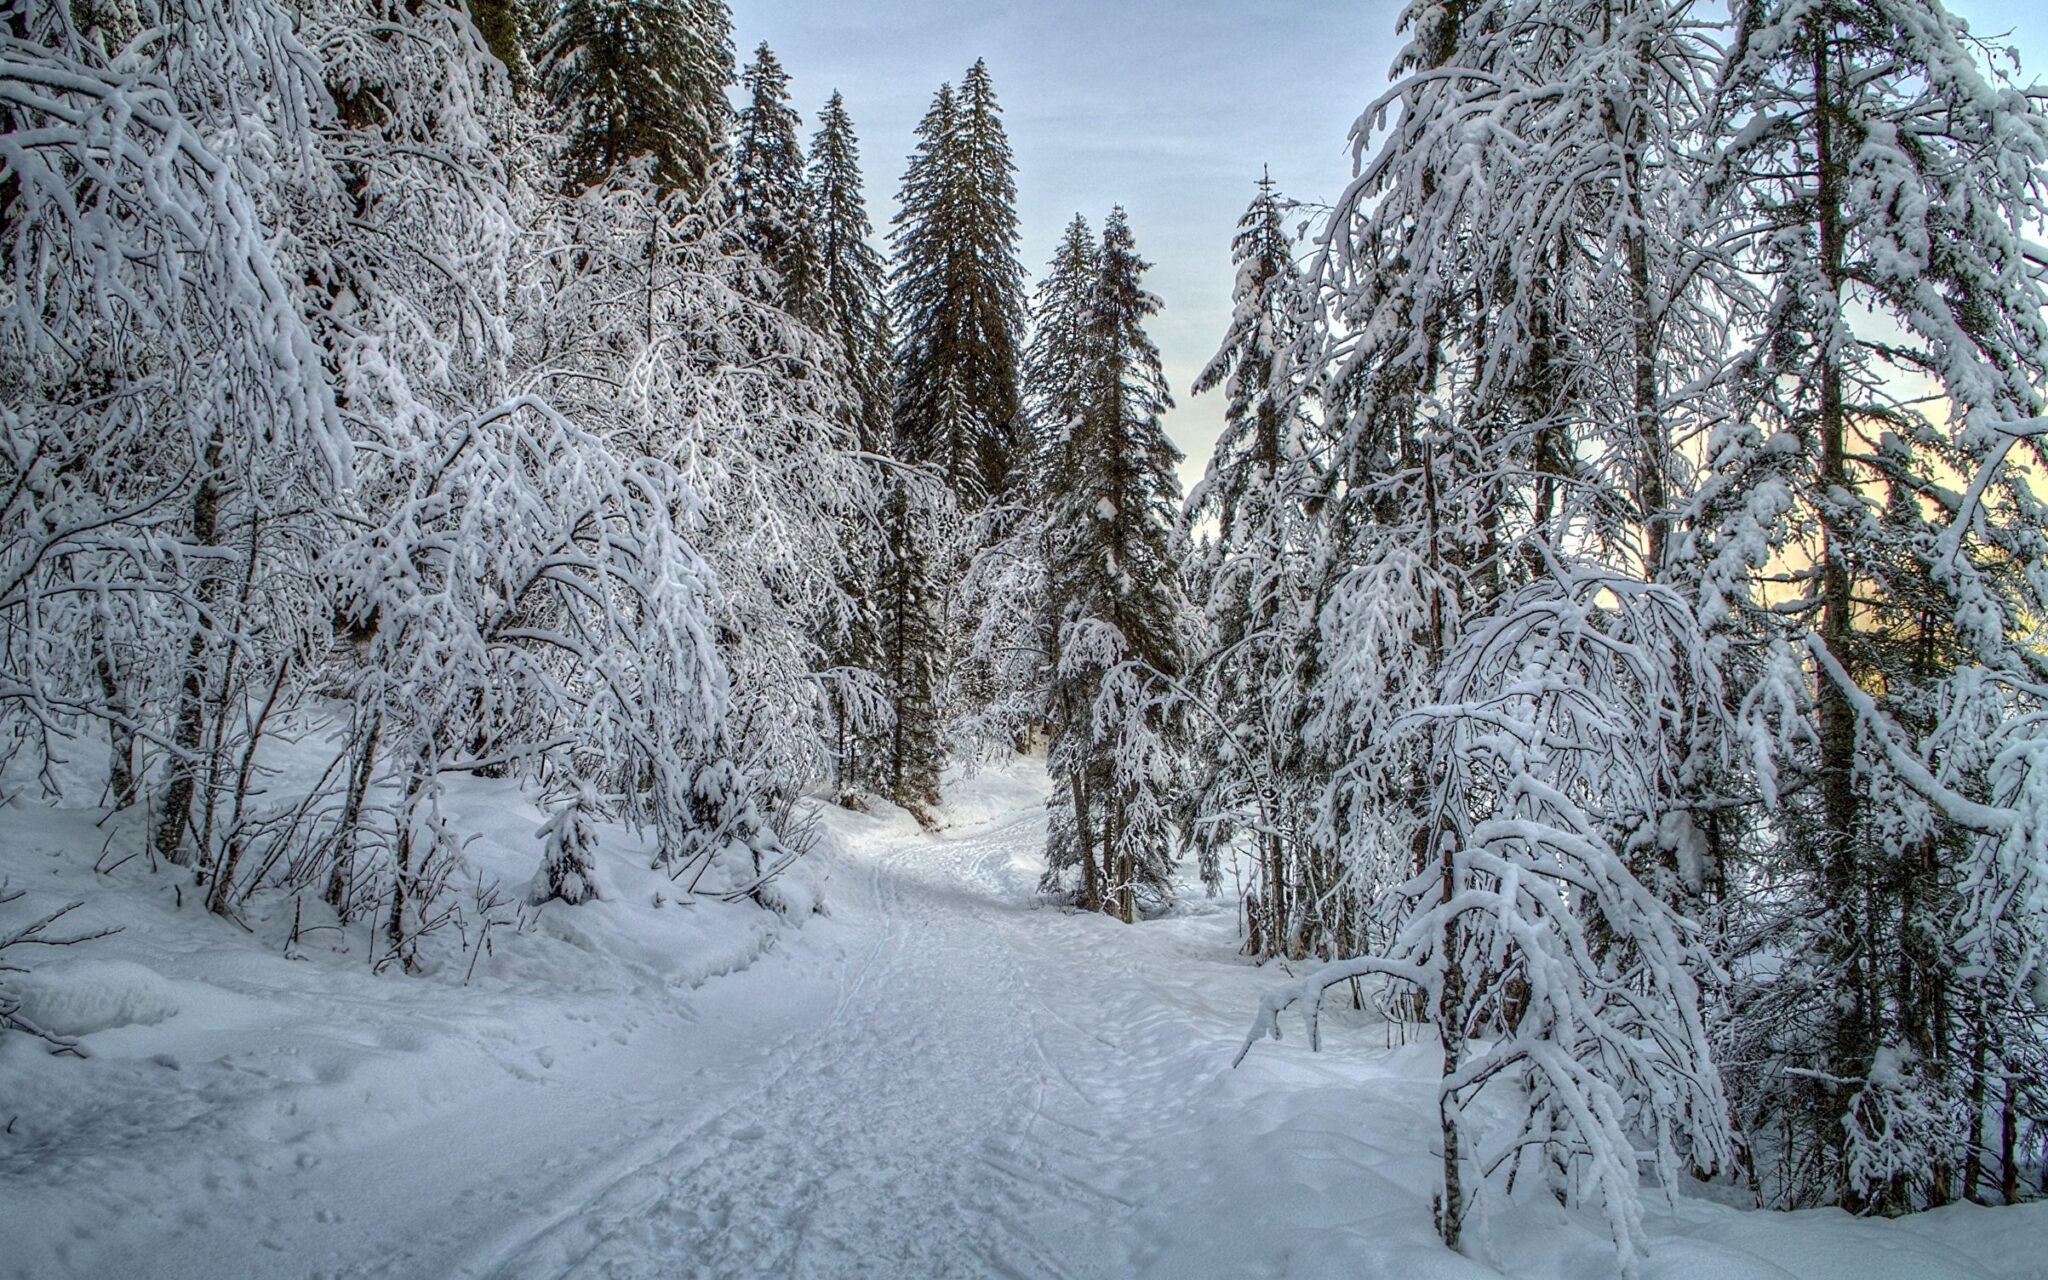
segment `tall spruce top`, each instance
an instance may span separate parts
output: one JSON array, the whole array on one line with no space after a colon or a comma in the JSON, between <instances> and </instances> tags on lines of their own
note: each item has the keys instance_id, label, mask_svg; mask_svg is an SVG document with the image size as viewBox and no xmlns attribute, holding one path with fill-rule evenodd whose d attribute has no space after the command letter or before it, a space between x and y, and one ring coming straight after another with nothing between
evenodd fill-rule
<instances>
[{"instance_id":1,"label":"tall spruce top","mask_svg":"<svg viewBox=\"0 0 2048 1280\"><path fill-rule=\"evenodd\" d=\"M967 74L958 95L943 86L917 130L919 141L904 178L892 239L896 251L895 312L902 333L895 417L897 446L906 458L937 465L964 502L978 506L1007 490L1020 446L1018 359L1023 326L1022 269L1017 257L1014 166L987 68L979 61Z\"/></svg>"},{"instance_id":2,"label":"tall spruce top","mask_svg":"<svg viewBox=\"0 0 2048 1280\"><path fill-rule=\"evenodd\" d=\"M818 290L824 319L837 336L854 385L858 429L863 449L873 453L888 449L891 406L889 329L884 262L870 241L873 228L864 200L857 136L840 94L835 91L819 116L820 126L813 140L808 178L811 223L818 261Z\"/></svg>"},{"instance_id":3,"label":"tall spruce top","mask_svg":"<svg viewBox=\"0 0 2048 1280\"><path fill-rule=\"evenodd\" d=\"M543 90L569 121L564 183L575 190L599 183L641 158L650 159L657 183L699 194L708 180L731 114L725 94L734 74L730 14L723 0L564 0L542 38L538 60Z\"/></svg>"},{"instance_id":4,"label":"tall spruce top","mask_svg":"<svg viewBox=\"0 0 2048 1280\"><path fill-rule=\"evenodd\" d=\"M774 273L778 282L777 301L788 311L806 319L818 318L818 262L805 185L804 158L798 135L800 117L789 103L788 76L765 41L740 78L750 97L736 120L729 193L730 204L744 241Z\"/></svg>"}]
</instances>

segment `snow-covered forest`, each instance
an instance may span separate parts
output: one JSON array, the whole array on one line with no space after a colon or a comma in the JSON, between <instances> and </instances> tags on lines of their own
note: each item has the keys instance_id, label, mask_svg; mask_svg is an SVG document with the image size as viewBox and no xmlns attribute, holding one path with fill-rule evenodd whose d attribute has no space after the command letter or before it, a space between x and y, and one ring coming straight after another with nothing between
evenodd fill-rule
<instances>
[{"instance_id":1,"label":"snow-covered forest","mask_svg":"<svg viewBox=\"0 0 2048 1280\"><path fill-rule=\"evenodd\" d=\"M1234 308L1198 378L1170 386L1140 223L1115 202L1073 215L1048 262L1023 262L1017 163L989 61L947 72L911 138L857 136L861 104L736 41L727 0L0 0L0 1273L14 1275L1572 1276L2041 1277L2048 1198L2048 87L1936 0L1409 0L1396 62L1326 89L1356 114L1340 197L1311 204L1248 172L1243 219L1214 233ZM1178 397L1220 401L1225 428L1190 492L1166 420Z\"/></svg>"}]
</instances>

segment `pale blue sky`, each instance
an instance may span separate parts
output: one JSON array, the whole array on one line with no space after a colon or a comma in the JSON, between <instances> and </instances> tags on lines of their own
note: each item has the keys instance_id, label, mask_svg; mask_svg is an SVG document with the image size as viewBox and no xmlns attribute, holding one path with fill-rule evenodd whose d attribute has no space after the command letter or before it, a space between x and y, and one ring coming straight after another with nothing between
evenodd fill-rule
<instances>
[{"instance_id":1,"label":"pale blue sky","mask_svg":"<svg viewBox=\"0 0 2048 1280\"><path fill-rule=\"evenodd\" d=\"M1152 325L1179 407L1168 417L1168 429L1189 457L1183 477L1198 478L1222 417L1221 394L1187 395L1188 384L1215 348L1229 314L1229 239L1264 164L1287 195L1309 202L1332 200L1349 177L1348 129L1359 113L1387 84L1399 0L731 0L741 61L766 38L792 77L793 102L809 123L834 88L842 92L860 137L870 211L885 231L916 124L940 82L957 80L978 56L989 62L1017 161L1024 264L1037 277L1067 221L1079 211L1096 227L1114 203L1126 206L1165 311ZM2011 30L2031 79L2048 82L2048 23L2035 0L1958 0L1952 6L1982 35Z\"/></svg>"}]
</instances>

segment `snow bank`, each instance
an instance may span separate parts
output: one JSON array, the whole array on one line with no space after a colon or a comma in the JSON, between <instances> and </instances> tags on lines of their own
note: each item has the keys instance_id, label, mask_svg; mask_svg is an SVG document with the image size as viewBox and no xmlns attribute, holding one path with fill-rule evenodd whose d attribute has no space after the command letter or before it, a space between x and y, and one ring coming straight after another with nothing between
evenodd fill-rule
<instances>
[{"instance_id":1,"label":"snow bank","mask_svg":"<svg viewBox=\"0 0 2048 1280\"><path fill-rule=\"evenodd\" d=\"M21 1011L35 1026L58 1035L80 1036L124 1026L158 1024L179 1012L179 1003L169 983L151 969L133 962L101 959L48 960L27 973L6 975L5 990L21 1002Z\"/></svg>"}]
</instances>

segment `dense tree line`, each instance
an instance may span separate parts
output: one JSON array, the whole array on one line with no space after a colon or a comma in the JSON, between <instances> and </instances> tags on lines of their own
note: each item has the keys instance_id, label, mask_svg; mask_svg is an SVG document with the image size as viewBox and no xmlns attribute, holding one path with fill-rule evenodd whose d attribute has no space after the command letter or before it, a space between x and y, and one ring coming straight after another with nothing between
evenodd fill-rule
<instances>
[{"instance_id":1,"label":"dense tree line","mask_svg":"<svg viewBox=\"0 0 2048 1280\"><path fill-rule=\"evenodd\" d=\"M2048 110L1933 0L1848 5L1740 4L1722 21L1677 0L1430 0L1408 6L1395 85L1359 119L1357 178L1302 244L1281 233L1281 202L1264 184L1239 229L1237 314L1204 383L1227 389L1229 424L1191 506L1205 643L1194 665L1204 766L1195 833L1251 851L1250 951L1332 961L1271 998L1259 1024L1339 983L1376 975L1389 1014L1426 1024L1443 1044L1441 1234L1458 1245L1478 1183L1500 1177L1605 1207L1625 1265L1640 1245L1637 1177L1733 1176L1768 1204L1885 1212L2038 1193L2048 1112L2039 1084L2048 1023L2044 609L2043 396L2048 389L2048 265L2028 237L2048 200Z\"/></svg>"},{"instance_id":2,"label":"dense tree line","mask_svg":"<svg viewBox=\"0 0 2048 1280\"><path fill-rule=\"evenodd\" d=\"M817 211L770 53L747 71L752 105L732 113L729 20L722 3L270 4L75 6L18 0L0 37L5 437L0 702L10 760L35 777L97 738L106 754L104 802L130 815L153 856L197 876L209 908L232 916L254 892L300 893L341 920L378 919L386 964L414 965L463 858L438 806L444 778L465 771L521 777L548 802L535 899L597 897L593 817L638 825L688 892L775 900L790 801L832 766L835 713L881 717L877 677L837 658L862 570L841 532L875 523L880 475L861 442L875 407L876 282L845 278L873 267L842 236L863 234L855 170ZM270 786L274 745L311 727L338 730L336 750L310 789ZM851 127L840 114L835 164L851 165ZM838 229L828 260L811 229Z\"/></svg>"},{"instance_id":3,"label":"dense tree line","mask_svg":"<svg viewBox=\"0 0 2048 1280\"><path fill-rule=\"evenodd\" d=\"M1680 0L1413 0L1393 86L1359 117L1356 175L1332 208L1298 211L1263 179L1234 236L1235 310L1195 393L1222 392L1226 423L1202 481L1182 503L1146 267L1125 211L1071 222L1027 307L1012 154L987 65L938 90L916 133L884 254L875 247L852 117L834 92L806 149L787 74L765 43L738 68L723 0L0 2L0 732L10 775L55 795L89 747L116 830L231 917L258 892L379 928L381 964L410 969L451 902L463 851L440 806L450 774L514 776L546 801L534 900L598 898L600 818L638 826L686 892L780 904L774 877L801 849L793 803L821 784L931 816L948 759L1042 741L1051 775L1046 894L1129 923L1171 907L1184 849L1212 891L1241 866L1247 953L1318 964L1266 1001L1258 1030L1340 984L1441 1044L1439 1230L1455 1247L1484 1183L1598 1206L1627 1266L1641 1246L1640 1176L1733 1178L1767 1204L1887 1212L2036 1194L2048 1137L2048 512L2038 491L2048 387L2048 107L1933 0L1747 1L1713 17ZM335 744L310 784L271 788L276 743L314 727Z\"/></svg>"}]
</instances>

